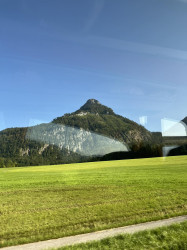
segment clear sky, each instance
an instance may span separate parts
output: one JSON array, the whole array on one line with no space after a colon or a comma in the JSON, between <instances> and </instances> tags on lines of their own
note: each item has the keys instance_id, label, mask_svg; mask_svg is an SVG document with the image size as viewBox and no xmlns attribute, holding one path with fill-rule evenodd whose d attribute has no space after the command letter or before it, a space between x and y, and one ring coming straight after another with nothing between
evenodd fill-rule
<instances>
[{"instance_id":1,"label":"clear sky","mask_svg":"<svg viewBox=\"0 0 187 250\"><path fill-rule=\"evenodd\" d=\"M166 118L180 120L187 116L187 0L40 0L0 0L0 130L9 127L18 127L31 125L42 122L48 122L56 117L76 110L85 103L87 99L94 98L113 109L116 113L136 121L145 123L145 127L152 131L161 131L161 119Z\"/></svg>"}]
</instances>

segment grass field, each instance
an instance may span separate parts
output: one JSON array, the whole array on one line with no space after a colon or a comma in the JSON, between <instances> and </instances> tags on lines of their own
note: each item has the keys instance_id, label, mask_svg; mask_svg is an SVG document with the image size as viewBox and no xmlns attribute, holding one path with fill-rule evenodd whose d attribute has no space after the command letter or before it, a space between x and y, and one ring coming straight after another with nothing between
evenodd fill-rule
<instances>
[{"instance_id":1,"label":"grass field","mask_svg":"<svg viewBox=\"0 0 187 250\"><path fill-rule=\"evenodd\" d=\"M58 250L109 250L113 249L118 250L156 250L154 249L161 250L187 250L187 222L177 224L167 227L162 227L157 229L136 233L132 235L128 234L120 235L115 237L107 238L103 240L88 243L84 244L80 244L73 246L58 248Z\"/></svg>"},{"instance_id":2,"label":"grass field","mask_svg":"<svg viewBox=\"0 0 187 250\"><path fill-rule=\"evenodd\" d=\"M129 160L75 164L67 165L45 166L22 168L0 169L0 247L4 246L55 238L82 233L137 223L180 215L187 213L187 156L181 156L177 157L169 157L164 160L160 158Z\"/></svg>"}]
</instances>

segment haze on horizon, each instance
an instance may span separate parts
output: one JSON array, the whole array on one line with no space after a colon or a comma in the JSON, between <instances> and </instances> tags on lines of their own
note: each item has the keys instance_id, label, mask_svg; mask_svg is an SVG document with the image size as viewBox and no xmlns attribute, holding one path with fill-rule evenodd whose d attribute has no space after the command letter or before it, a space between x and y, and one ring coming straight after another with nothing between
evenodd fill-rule
<instances>
[{"instance_id":1,"label":"haze on horizon","mask_svg":"<svg viewBox=\"0 0 187 250\"><path fill-rule=\"evenodd\" d=\"M85 103L87 99L93 98L98 100L103 104L113 109L115 113L119 114L142 124L151 131L161 131L161 119L167 118L180 121L187 116L186 108L187 82L187 34L186 30L187 16L187 2L180 0L133 0L119 1L105 0L81 0L77 1L69 0L34 0L30 1L16 0L0 0L0 81L1 85L0 112L0 130L9 127L22 127L51 121L56 117L61 116L65 113L70 113L76 110Z\"/></svg>"}]
</instances>

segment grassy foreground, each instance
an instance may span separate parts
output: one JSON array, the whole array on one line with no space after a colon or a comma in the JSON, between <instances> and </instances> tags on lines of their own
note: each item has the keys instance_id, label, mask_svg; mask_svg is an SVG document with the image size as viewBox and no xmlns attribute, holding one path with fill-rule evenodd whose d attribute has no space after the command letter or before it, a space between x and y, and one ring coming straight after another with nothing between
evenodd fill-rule
<instances>
[{"instance_id":1,"label":"grassy foreground","mask_svg":"<svg viewBox=\"0 0 187 250\"><path fill-rule=\"evenodd\" d=\"M132 235L128 234L121 235L114 237L103 239L105 240L91 242L86 244L80 244L72 246L59 248L57 249L60 250L109 250L113 249L118 250L149 250L154 249L161 250L165 249L166 250L187 250L187 222L183 222L185 223L177 224L167 227L162 227L158 229L140 232Z\"/></svg>"},{"instance_id":2,"label":"grassy foreground","mask_svg":"<svg viewBox=\"0 0 187 250\"><path fill-rule=\"evenodd\" d=\"M169 217L185 214L187 213L187 156L181 156L177 157L169 157L164 160L160 158L129 160L75 164L67 165L45 166L22 168L0 169L0 246L14 245L22 243L31 242L70 235L132 224Z\"/></svg>"}]
</instances>

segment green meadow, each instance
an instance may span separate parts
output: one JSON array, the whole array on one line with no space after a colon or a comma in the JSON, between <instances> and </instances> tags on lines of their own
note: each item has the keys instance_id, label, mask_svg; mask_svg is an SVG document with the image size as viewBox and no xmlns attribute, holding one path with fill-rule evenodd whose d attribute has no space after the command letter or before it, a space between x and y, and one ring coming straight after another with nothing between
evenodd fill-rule
<instances>
[{"instance_id":1,"label":"green meadow","mask_svg":"<svg viewBox=\"0 0 187 250\"><path fill-rule=\"evenodd\" d=\"M115 227L171 217L180 215L187 214L187 156L178 156L180 157L156 158L100 162L63 165L45 166L0 169L0 247L5 246L37 241L100 230Z\"/></svg>"}]
</instances>

